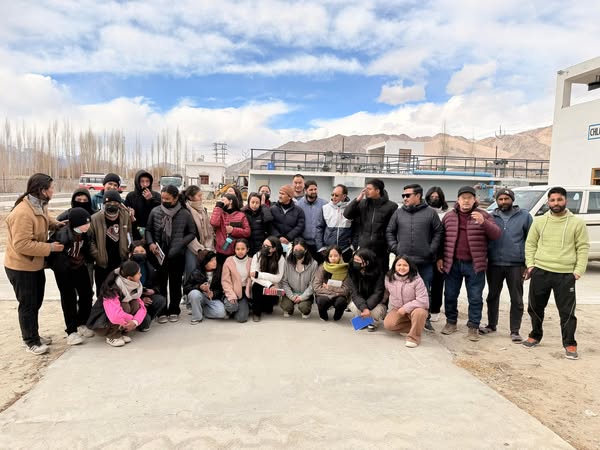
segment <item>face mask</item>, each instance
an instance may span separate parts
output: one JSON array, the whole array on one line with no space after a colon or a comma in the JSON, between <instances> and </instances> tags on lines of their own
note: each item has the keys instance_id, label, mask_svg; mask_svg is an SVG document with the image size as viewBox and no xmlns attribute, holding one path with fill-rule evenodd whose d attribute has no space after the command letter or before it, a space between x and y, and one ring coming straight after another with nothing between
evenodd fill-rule
<instances>
[{"instance_id":1,"label":"face mask","mask_svg":"<svg viewBox=\"0 0 600 450\"><path fill-rule=\"evenodd\" d=\"M434 208L437 208L441 206L441 201L438 199L432 199L429 201L429 205Z\"/></svg>"},{"instance_id":2,"label":"face mask","mask_svg":"<svg viewBox=\"0 0 600 450\"><path fill-rule=\"evenodd\" d=\"M305 251L297 251L293 252L293 254L296 259L300 259L304 257L306 253Z\"/></svg>"},{"instance_id":3,"label":"face mask","mask_svg":"<svg viewBox=\"0 0 600 450\"><path fill-rule=\"evenodd\" d=\"M356 270L362 270L362 264L358 262L354 261L353 260L352 265L353 269Z\"/></svg>"},{"instance_id":4,"label":"face mask","mask_svg":"<svg viewBox=\"0 0 600 450\"><path fill-rule=\"evenodd\" d=\"M132 260L139 264L142 264L146 262L147 256L146 254L133 254L132 256Z\"/></svg>"},{"instance_id":5,"label":"face mask","mask_svg":"<svg viewBox=\"0 0 600 450\"><path fill-rule=\"evenodd\" d=\"M261 250L261 255L264 256L268 256L270 253L271 248L269 247L263 247Z\"/></svg>"},{"instance_id":6,"label":"face mask","mask_svg":"<svg viewBox=\"0 0 600 450\"><path fill-rule=\"evenodd\" d=\"M267 193L262 194L264 195L265 201L269 200L270 196L270 195L271 194Z\"/></svg>"},{"instance_id":7,"label":"face mask","mask_svg":"<svg viewBox=\"0 0 600 450\"><path fill-rule=\"evenodd\" d=\"M90 202L84 202L76 201L75 203L76 207L80 207L86 209L88 209Z\"/></svg>"},{"instance_id":8,"label":"face mask","mask_svg":"<svg viewBox=\"0 0 600 450\"><path fill-rule=\"evenodd\" d=\"M77 227L73 229L74 232L78 234L83 234L83 231L78 227Z\"/></svg>"},{"instance_id":9,"label":"face mask","mask_svg":"<svg viewBox=\"0 0 600 450\"><path fill-rule=\"evenodd\" d=\"M163 202L162 205L163 206L168 209L170 209L176 206L174 205L176 204L166 203L168 202Z\"/></svg>"},{"instance_id":10,"label":"face mask","mask_svg":"<svg viewBox=\"0 0 600 450\"><path fill-rule=\"evenodd\" d=\"M114 214L118 213L119 207L116 205L106 205L105 207L105 211L109 214Z\"/></svg>"}]
</instances>

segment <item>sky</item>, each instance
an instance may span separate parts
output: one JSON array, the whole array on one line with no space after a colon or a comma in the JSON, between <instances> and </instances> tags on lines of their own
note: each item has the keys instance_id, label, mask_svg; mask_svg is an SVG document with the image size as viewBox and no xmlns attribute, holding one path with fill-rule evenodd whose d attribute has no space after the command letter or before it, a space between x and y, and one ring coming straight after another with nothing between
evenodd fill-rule
<instances>
[{"instance_id":1,"label":"sky","mask_svg":"<svg viewBox=\"0 0 600 450\"><path fill-rule=\"evenodd\" d=\"M501 125L509 134L551 124L557 71L599 55L597 1L456 0L374 0L344 1L210 0L78 1L52 0L2 2L0 18L0 112L5 119L43 128L52 120L71 123L75 129L124 130L128 144L140 135L145 148L160 130L179 130L196 156L205 152L209 160L213 142L227 142L230 162L238 160L251 148L273 148L289 141L319 139L338 134L406 134L412 137L433 135L445 129L448 133L476 139L494 135ZM587 94L581 89L573 94L584 99Z\"/></svg>"}]
</instances>

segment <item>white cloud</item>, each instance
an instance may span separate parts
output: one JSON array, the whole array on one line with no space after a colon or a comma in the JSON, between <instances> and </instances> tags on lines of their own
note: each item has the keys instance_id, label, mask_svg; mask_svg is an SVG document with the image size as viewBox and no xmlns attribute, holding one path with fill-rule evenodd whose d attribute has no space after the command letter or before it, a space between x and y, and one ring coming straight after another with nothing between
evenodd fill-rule
<instances>
[{"instance_id":1,"label":"white cloud","mask_svg":"<svg viewBox=\"0 0 600 450\"><path fill-rule=\"evenodd\" d=\"M424 85L420 85L404 86L402 81L382 86L381 93L377 100L379 102L391 105L398 105L409 102L414 102L423 100L426 98L425 87Z\"/></svg>"},{"instance_id":2,"label":"white cloud","mask_svg":"<svg viewBox=\"0 0 600 450\"><path fill-rule=\"evenodd\" d=\"M472 90L476 83L482 80L490 77L496 73L497 65L495 61L491 61L483 64L465 64L462 69L454 73L447 85L446 90L450 95L459 95L469 90Z\"/></svg>"}]
</instances>

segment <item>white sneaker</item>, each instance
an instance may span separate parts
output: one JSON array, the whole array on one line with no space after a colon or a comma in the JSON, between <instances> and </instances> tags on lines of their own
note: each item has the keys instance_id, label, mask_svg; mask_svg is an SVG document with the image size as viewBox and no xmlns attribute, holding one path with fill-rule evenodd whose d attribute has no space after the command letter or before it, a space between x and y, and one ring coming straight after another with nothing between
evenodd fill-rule
<instances>
[{"instance_id":1,"label":"white sneaker","mask_svg":"<svg viewBox=\"0 0 600 450\"><path fill-rule=\"evenodd\" d=\"M435 322L439 321L440 313L432 313L431 316L430 320L431 322Z\"/></svg>"},{"instance_id":2,"label":"white sneaker","mask_svg":"<svg viewBox=\"0 0 600 450\"><path fill-rule=\"evenodd\" d=\"M95 336L95 332L84 325L81 325L77 327L77 332L80 336L88 338L94 337Z\"/></svg>"},{"instance_id":3,"label":"white sneaker","mask_svg":"<svg viewBox=\"0 0 600 450\"><path fill-rule=\"evenodd\" d=\"M310 314L302 314L302 319L308 319L310 316Z\"/></svg>"},{"instance_id":4,"label":"white sneaker","mask_svg":"<svg viewBox=\"0 0 600 450\"><path fill-rule=\"evenodd\" d=\"M106 340L107 344L108 344L114 347L120 347L125 345L125 341L121 338L114 338L116 339L108 338L107 336Z\"/></svg>"},{"instance_id":5,"label":"white sneaker","mask_svg":"<svg viewBox=\"0 0 600 450\"><path fill-rule=\"evenodd\" d=\"M45 344L40 344L42 345L37 345L27 346L26 351L35 355L40 355L45 354L49 350L47 345Z\"/></svg>"},{"instance_id":6,"label":"white sneaker","mask_svg":"<svg viewBox=\"0 0 600 450\"><path fill-rule=\"evenodd\" d=\"M77 332L73 332L68 335L67 340L67 344L71 346L74 345L78 345L84 342L82 338Z\"/></svg>"},{"instance_id":7,"label":"white sneaker","mask_svg":"<svg viewBox=\"0 0 600 450\"><path fill-rule=\"evenodd\" d=\"M125 344L132 342L132 338L126 335L124 335L120 338L122 338Z\"/></svg>"},{"instance_id":8,"label":"white sneaker","mask_svg":"<svg viewBox=\"0 0 600 450\"><path fill-rule=\"evenodd\" d=\"M419 345L415 342L407 339L405 342L405 346L409 348L414 348L418 346Z\"/></svg>"},{"instance_id":9,"label":"white sneaker","mask_svg":"<svg viewBox=\"0 0 600 450\"><path fill-rule=\"evenodd\" d=\"M40 340L41 344L46 345L51 345L52 343L52 338L46 337L41 337L40 335Z\"/></svg>"},{"instance_id":10,"label":"white sneaker","mask_svg":"<svg viewBox=\"0 0 600 450\"><path fill-rule=\"evenodd\" d=\"M172 314L168 316L168 321L174 323L174 322L178 322L179 318L179 315L175 314Z\"/></svg>"},{"instance_id":11,"label":"white sneaker","mask_svg":"<svg viewBox=\"0 0 600 450\"><path fill-rule=\"evenodd\" d=\"M291 315L287 312L283 312L283 317L285 318L289 318L290 316Z\"/></svg>"}]
</instances>

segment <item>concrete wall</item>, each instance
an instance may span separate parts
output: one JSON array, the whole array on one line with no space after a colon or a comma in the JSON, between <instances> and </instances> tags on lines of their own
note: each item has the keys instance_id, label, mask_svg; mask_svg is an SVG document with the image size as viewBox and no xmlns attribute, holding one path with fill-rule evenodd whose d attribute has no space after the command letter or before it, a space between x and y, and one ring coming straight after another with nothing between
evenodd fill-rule
<instances>
[{"instance_id":1,"label":"concrete wall","mask_svg":"<svg viewBox=\"0 0 600 450\"><path fill-rule=\"evenodd\" d=\"M225 176L226 166L223 164L207 162L189 162L184 164L186 181L186 185L190 185L190 179L199 178L200 175L205 175L209 176L209 185L216 185L223 182L224 176Z\"/></svg>"}]
</instances>

